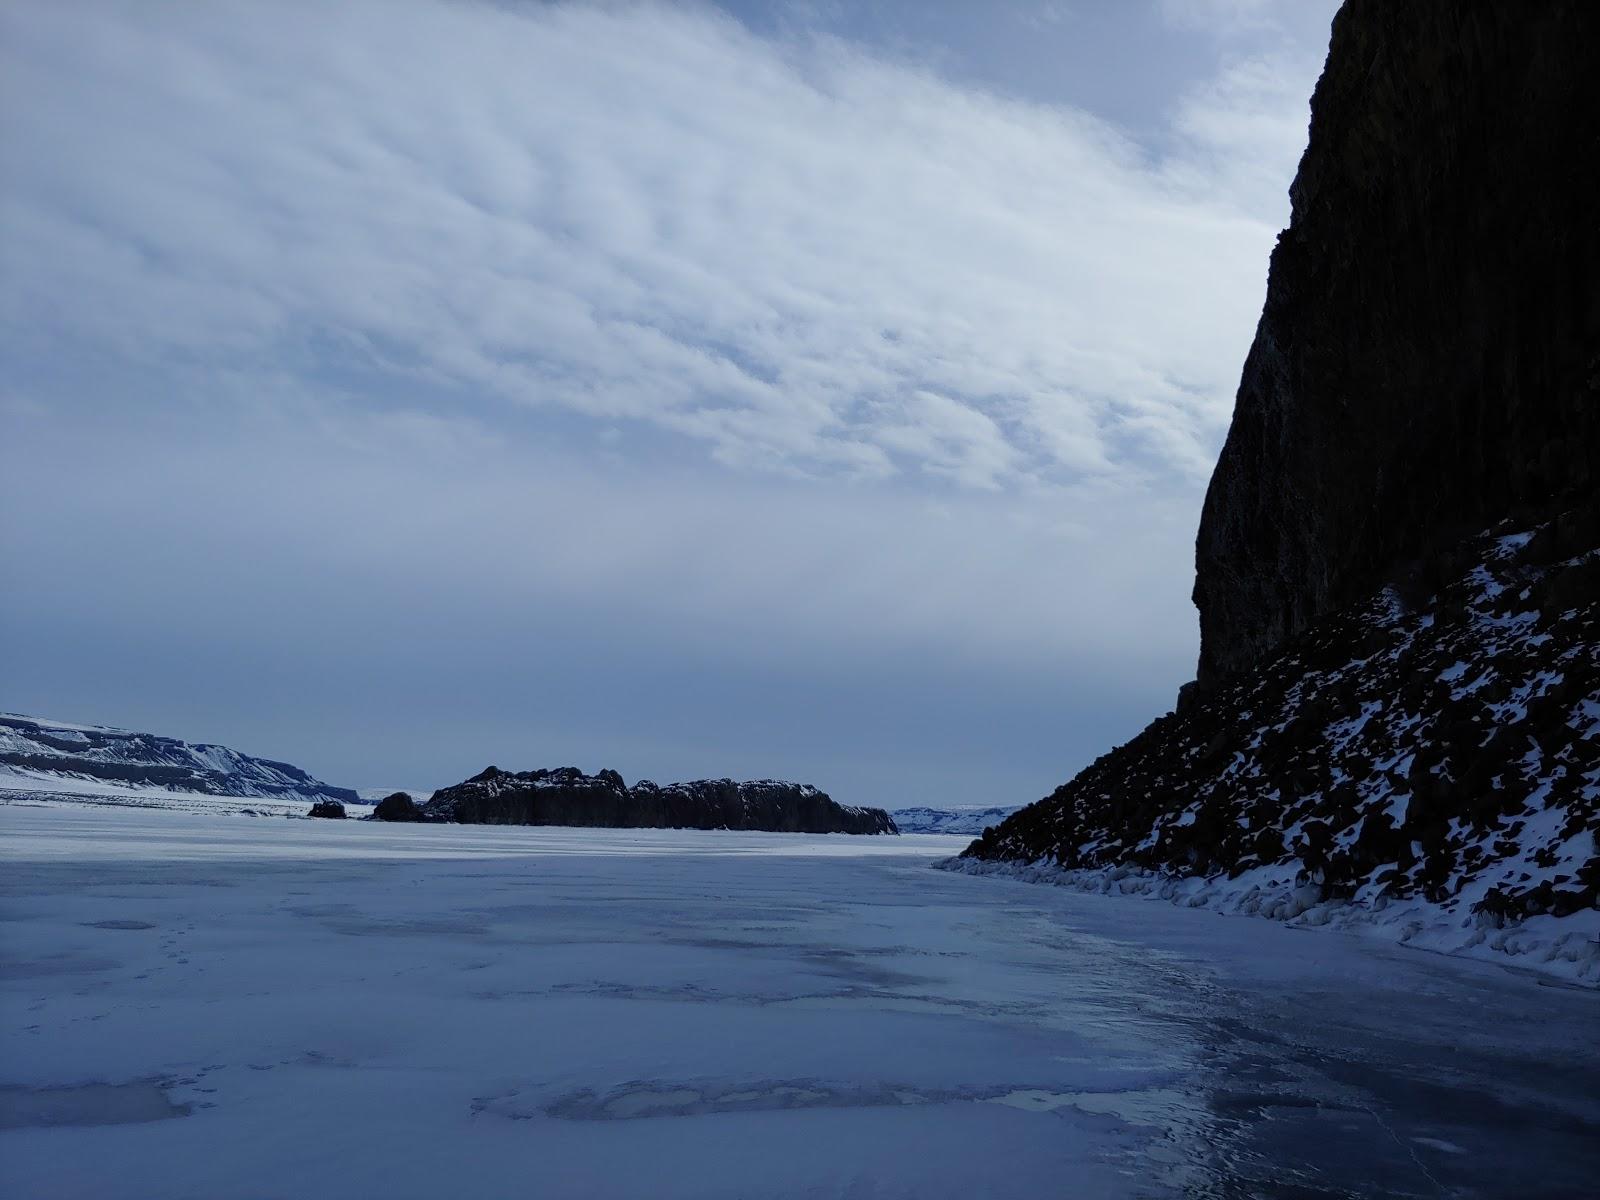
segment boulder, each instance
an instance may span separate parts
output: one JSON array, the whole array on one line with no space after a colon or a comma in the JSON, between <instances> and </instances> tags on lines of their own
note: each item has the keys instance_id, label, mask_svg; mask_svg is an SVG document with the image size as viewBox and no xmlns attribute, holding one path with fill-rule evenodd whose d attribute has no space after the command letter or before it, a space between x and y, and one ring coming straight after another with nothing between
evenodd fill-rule
<instances>
[{"instance_id":1,"label":"boulder","mask_svg":"<svg viewBox=\"0 0 1600 1200\"><path fill-rule=\"evenodd\" d=\"M415 822L423 819L421 811L407 792L395 792L381 799L375 806L372 814L375 820L397 822Z\"/></svg>"}]
</instances>

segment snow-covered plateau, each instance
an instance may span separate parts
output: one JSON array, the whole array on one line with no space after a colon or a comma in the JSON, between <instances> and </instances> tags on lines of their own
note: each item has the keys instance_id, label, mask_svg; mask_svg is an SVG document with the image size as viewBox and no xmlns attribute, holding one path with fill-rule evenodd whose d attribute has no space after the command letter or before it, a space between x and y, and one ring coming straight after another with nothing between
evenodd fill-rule
<instances>
[{"instance_id":1,"label":"snow-covered plateau","mask_svg":"<svg viewBox=\"0 0 1600 1200\"><path fill-rule=\"evenodd\" d=\"M900 833L970 835L980 834L986 829L997 824L1016 811L1019 805L1001 807L938 809L920 806L891 810L890 816Z\"/></svg>"},{"instance_id":2,"label":"snow-covered plateau","mask_svg":"<svg viewBox=\"0 0 1600 1200\"><path fill-rule=\"evenodd\" d=\"M415 800L424 801L432 794L433 788L405 787L362 787L354 789L360 803L373 805L390 795L402 792L412 796Z\"/></svg>"},{"instance_id":3,"label":"snow-covered plateau","mask_svg":"<svg viewBox=\"0 0 1600 1200\"><path fill-rule=\"evenodd\" d=\"M357 792L323 783L292 764L246 755L228 747L103 726L80 724L0 712L0 789L56 788L61 791L113 795L123 792L154 800L194 794L251 797L292 801L300 807L319 801L360 802Z\"/></svg>"},{"instance_id":4,"label":"snow-covered plateau","mask_svg":"<svg viewBox=\"0 0 1600 1200\"><path fill-rule=\"evenodd\" d=\"M927 869L962 845L959 839L254 820L156 809L56 803L19 794L0 808L0 1012L0 1195L25 1197L734 1197L1587 1196L1600 1176L1600 993L1483 962L1420 953L1372 938Z\"/></svg>"}]
</instances>

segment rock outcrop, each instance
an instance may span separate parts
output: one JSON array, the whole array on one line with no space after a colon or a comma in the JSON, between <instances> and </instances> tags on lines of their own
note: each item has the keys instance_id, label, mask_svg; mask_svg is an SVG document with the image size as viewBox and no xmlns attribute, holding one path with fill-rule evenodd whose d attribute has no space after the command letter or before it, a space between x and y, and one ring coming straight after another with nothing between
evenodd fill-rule
<instances>
[{"instance_id":1,"label":"rock outcrop","mask_svg":"<svg viewBox=\"0 0 1600 1200\"><path fill-rule=\"evenodd\" d=\"M1600 244L1600 7L1582 0L1515 3L1347 1L1335 20L1329 58L1313 99L1310 141L1292 190L1293 218L1273 255L1264 311L1243 372L1233 423L1206 498L1198 535L1195 591L1203 641L1198 676L1170 714L971 845L961 866L983 871L1033 863L1036 876L1138 875L1142 888L1235 879L1229 903L1291 917L1314 905L1425 905L1466 927L1600 908ZM1587 954L1583 972L1600 973L1600 948L1581 932L1562 933L1563 955ZM1249 880L1291 890L1265 900Z\"/></svg>"},{"instance_id":2,"label":"rock outcrop","mask_svg":"<svg viewBox=\"0 0 1600 1200\"><path fill-rule=\"evenodd\" d=\"M572 767L511 773L491 767L461 784L438 790L421 810L424 819L466 823L627 828L674 828L868 834L898 832L884 810L841 805L812 786L774 781L703 780L662 786L643 780L629 788L617 772L605 769L592 776Z\"/></svg>"},{"instance_id":3,"label":"rock outcrop","mask_svg":"<svg viewBox=\"0 0 1600 1200\"><path fill-rule=\"evenodd\" d=\"M1319 618L1373 594L1392 574L1512 515L1531 525L1600 488L1600 84L1600 7L1587 0L1526 0L1516 3L1347 1L1334 20L1329 58L1312 100L1309 144L1291 191L1293 217L1272 256L1266 303L1245 365L1230 431L1209 488L1199 529L1194 593L1203 635L1198 677L1203 688L1256 664Z\"/></svg>"},{"instance_id":4,"label":"rock outcrop","mask_svg":"<svg viewBox=\"0 0 1600 1200\"><path fill-rule=\"evenodd\" d=\"M330 819L347 819L347 814L342 802L328 800L315 803L308 814L309 818Z\"/></svg>"},{"instance_id":5,"label":"rock outcrop","mask_svg":"<svg viewBox=\"0 0 1600 1200\"><path fill-rule=\"evenodd\" d=\"M11 714L0 714L0 769L48 784L52 780L92 780L124 787L229 796L360 803L354 790L327 785L291 764L249 756L222 745L188 743L173 738L106 727L74 724Z\"/></svg>"},{"instance_id":6,"label":"rock outcrop","mask_svg":"<svg viewBox=\"0 0 1600 1200\"><path fill-rule=\"evenodd\" d=\"M394 822L415 822L423 819L421 811L408 792L396 792L383 797L375 806L372 815L375 820Z\"/></svg>"}]
</instances>

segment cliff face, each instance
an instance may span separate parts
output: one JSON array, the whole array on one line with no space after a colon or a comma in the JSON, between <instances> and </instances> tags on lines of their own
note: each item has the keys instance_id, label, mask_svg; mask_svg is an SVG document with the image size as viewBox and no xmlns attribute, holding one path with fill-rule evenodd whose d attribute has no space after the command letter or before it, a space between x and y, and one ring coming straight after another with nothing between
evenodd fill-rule
<instances>
[{"instance_id":1,"label":"cliff face","mask_svg":"<svg viewBox=\"0 0 1600 1200\"><path fill-rule=\"evenodd\" d=\"M1273 254L1265 307L1245 365L1231 428L1207 494L1198 536L1194 599L1201 615L1201 688L1254 665L1321 616L1366 597L1397 571L1511 515L1531 524L1600 487L1600 5L1588 0L1524 0L1496 3L1348 0L1334 21L1329 59L1313 98L1309 145L1292 189L1292 220Z\"/></svg>"},{"instance_id":2,"label":"cliff face","mask_svg":"<svg viewBox=\"0 0 1600 1200\"><path fill-rule=\"evenodd\" d=\"M1207 494L1197 542L1196 598L1203 636L1198 685L1172 713L970 845L957 869L1019 872L1084 886L1135 887L1270 915L1356 921L1398 907L1441 923L1441 946L1474 947L1486 936L1530 938L1529 925L1600 907L1600 135L1600 5L1591 1L1348 0L1335 21L1328 62L1314 98L1310 142L1292 191L1294 219L1273 254L1266 305L1244 368L1233 424ZM1571 921L1541 945L1600 980L1600 944Z\"/></svg>"},{"instance_id":3,"label":"cliff face","mask_svg":"<svg viewBox=\"0 0 1600 1200\"><path fill-rule=\"evenodd\" d=\"M591 776L573 768L511 773L492 767L461 784L437 791L421 810L424 819L472 823L625 828L675 828L869 834L898 832L884 810L841 805L812 786L772 781L704 780L660 786L644 780L629 788L617 772L605 770Z\"/></svg>"}]
</instances>

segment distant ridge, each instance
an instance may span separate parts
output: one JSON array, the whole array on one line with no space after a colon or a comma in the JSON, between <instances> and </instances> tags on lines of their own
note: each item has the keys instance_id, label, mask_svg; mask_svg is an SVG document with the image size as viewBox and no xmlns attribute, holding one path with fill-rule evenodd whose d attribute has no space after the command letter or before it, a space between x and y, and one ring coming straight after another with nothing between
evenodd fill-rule
<instances>
[{"instance_id":1,"label":"distant ridge","mask_svg":"<svg viewBox=\"0 0 1600 1200\"><path fill-rule=\"evenodd\" d=\"M949 810L918 806L892 810L890 816L901 833L965 835L978 835L1013 814L1020 806L1013 806Z\"/></svg>"},{"instance_id":2,"label":"distant ridge","mask_svg":"<svg viewBox=\"0 0 1600 1200\"><path fill-rule=\"evenodd\" d=\"M227 796L361 803L355 790L328 785L292 764L250 756L221 745L185 742L179 739L109 727L65 722L18 714L0 713L0 772L46 785L52 782L94 781L134 791L145 789Z\"/></svg>"}]
</instances>

